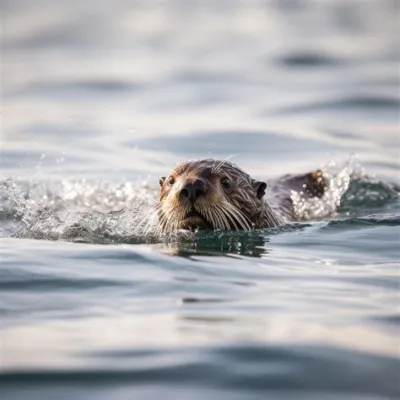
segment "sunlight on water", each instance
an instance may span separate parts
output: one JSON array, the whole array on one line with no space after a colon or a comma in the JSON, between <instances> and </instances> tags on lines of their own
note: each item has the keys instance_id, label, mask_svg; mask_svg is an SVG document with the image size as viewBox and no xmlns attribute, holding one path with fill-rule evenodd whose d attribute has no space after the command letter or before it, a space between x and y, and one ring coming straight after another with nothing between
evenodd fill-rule
<instances>
[{"instance_id":1,"label":"sunlight on water","mask_svg":"<svg viewBox=\"0 0 400 400\"><path fill-rule=\"evenodd\" d=\"M165 2L147 0L99 2L48 0L4 0L0 5L2 20L2 115L0 171L0 271L1 351L0 390L2 399L81 399L90 400L176 398L193 399L399 399L399 244L400 240L398 4L390 0L220 1L214 2L173 0ZM225 231L181 232L158 236L154 207L158 198L158 180L184 159L229 158L253 177L268 182L266 199L286 220L280 227L247 232ZM322 170L326 188L321 197L311 197L296 179L290 195L295 210L289 209L282 189L292 177Z\"/></svg>"},{"instance_id":2,"label":"sunlight on water","mask_svg":"<svg viewBox=\"0 0 400 400\"><path fill-rule=\"evenodd\" d=\"M151 242L157 239L157 218L154 209L157 199L157 193L148 182L138 183L127 182L120 184L111 184L106 182L74 181L65 180L60 183L16 183L9 179L2 182L4 205L1 214L15 221L20 221L21 228L16 235L20 237L56 240L60 239L98 243L123 242ZM346 205L347 215L356 213L352 205L376 203L377 199L381 199L380 204L390 203L398 198L399 188L389 183L377 182L372 190L372 180L366 175L357 176L360 167L348 165L339 169L332 161L322 170L327 182L327 189L321 198L315 197L309 198L301 191L292 190L291 194L296 220L313 220L329 217L341 216L340 210L343 200ZM279 213L279 204L271 203ZM358 188L352 189L351 179ZM173 235L169 240L175 240Z\"/></svg>"}]
</instances>

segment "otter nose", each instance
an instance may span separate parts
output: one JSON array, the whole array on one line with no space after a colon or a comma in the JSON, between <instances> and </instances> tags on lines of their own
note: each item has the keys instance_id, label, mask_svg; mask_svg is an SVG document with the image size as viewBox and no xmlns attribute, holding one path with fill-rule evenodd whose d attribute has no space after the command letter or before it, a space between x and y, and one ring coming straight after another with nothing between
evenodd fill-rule
<instances>
[{"instance_id":1,"label":"otter nose","mask_svg":"<svg viewBox=\"0 0 400 400\"><path fill-rule=\"evenodd\" d=\"M192 203L196 201L199 197L206 194L206 186L205 182L199 179L194 180L196 181L186 183L186 185L181 189L180 193L181 197L185 198L192 202Z\"/></svg>"}]
</instances>

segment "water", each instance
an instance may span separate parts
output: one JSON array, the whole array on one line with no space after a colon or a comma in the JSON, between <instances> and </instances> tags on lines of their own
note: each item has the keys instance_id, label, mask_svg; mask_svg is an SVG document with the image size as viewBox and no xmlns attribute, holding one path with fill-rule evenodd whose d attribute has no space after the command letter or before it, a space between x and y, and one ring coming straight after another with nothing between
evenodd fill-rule
<instances>
[{"instance_id":1,"label":"water","mask_svg":"<svg viewBox=\"0 0 400 400\"><path fill-rule=\"evenodd\" d=\"M376 399L399 398L399 246L400 232L399 167L398 4L394 1L218 1L127 2L38 1L2 1L2 92L3 106L0 204L1 264L1 393L3 399L151 399L155 398L214 399ZM255 177L272 180L285 173L299 173L321 168L331 175L331 187L323 201L296 198L297 211L303 220L274 229L251 232L204 233L162 239L144 233L141 221L157 198L158 178L183 159L209 157L229 157ZM339 212L331 212L340 199Z\"/></svg>"}]
</instances>

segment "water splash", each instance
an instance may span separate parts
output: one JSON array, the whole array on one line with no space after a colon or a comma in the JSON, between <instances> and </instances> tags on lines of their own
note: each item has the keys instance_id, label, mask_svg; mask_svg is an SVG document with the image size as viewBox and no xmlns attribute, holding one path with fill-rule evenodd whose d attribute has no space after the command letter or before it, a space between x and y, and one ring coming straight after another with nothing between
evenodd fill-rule
<instances>
[{"instance_id":1,"label":"water splash","mask_svg":"<svg viewBox=\"0 0 400 400\"><path fill-rule=\"evenodd\" d=\"M10 220L19 221L19 226L13 236L30 238L56 240L68 240L90 242L113 242L117 240L140 237L142 242L149 240L150 236L146 237L144 229L148 221L145 217L151 215L152 208L156 200L156 192L149 186L147 182L114 184L106 182L90 182L85 180L75 181L64 181L60 183L32 182L17 182L7 179L2 182L1 204L0 213L3 220Z\"/></svg>"},{"instance_id":2,"label":"water splash","mask_svg":"<svg viewBox=\"0 0 400 400\"><path fill-rule=\"evenodd\" d=\"M387 182L382 181L368 174L363 167L351 158L346 165L340 166L335 162L331 162L322 168L324 177L327 183L326 189L322 197L316 197L310 198L303 192L291 191L291 196L296 216L299 220L314 220L343 215L348 216L355 216L361 213L374 211L376 207L390 210L390 206L400 199L400 186L395 183Z\"/></svg>"},{"instance_id":3,"label":"water splash","mask_svg":"<svg viewBox=\"0 0 400 400\"><path fill-rule=\"evenodd\" d=\"M63 240L93 243L141 243L168 242L173 243L177 240L186 240L184 235L176 234L161 238L156 235L157 220L153 212L157 199L157 189L147 181L115 183L88 180L53 182L17 182L10 179L2 179L0 183L0 235L51 240ZM316 220L334 216L349 218L361 214L366 215L374 213L379 208L379 212L391 212L391 206L398 204L400 189L398 185L378 180L367 175L363 169L356 164L349 163L343 167L330 163L322 169L327 180L327 189L321 198L309 198L302 192L291 191L291 197L298 220ZM218 242L217 238L221 233L212 233L214 241ZM234 243L229 239L230 246Z\"/></svg>"},{"instance_id":4,"label":"water splash","mask_svg":"<svg viewBox=\"0 0 400 400\"><path fill-rule=\"evenodd\" d=\"M345 166L346 167L338 168L333 162L322 169L327 185L322 197L309 197L302 191L291 191L291 197L296 217L300 220L320 219L329 216L335 215L340 206L343 194L348 190L354 170L350 164Z\"/></svg>"}]
</instances>

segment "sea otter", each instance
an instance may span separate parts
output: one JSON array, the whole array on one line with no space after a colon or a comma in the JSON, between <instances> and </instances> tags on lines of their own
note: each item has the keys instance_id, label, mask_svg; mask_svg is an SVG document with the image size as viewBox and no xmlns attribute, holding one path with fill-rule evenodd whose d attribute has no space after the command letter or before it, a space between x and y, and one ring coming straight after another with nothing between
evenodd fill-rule
<instances>
[{"instance_id":1,"label":"sea otter","mask_svg":"<svg viewBox=\"0 0 400 400\"><path fill-rule=\"evenodd\" d=\"M202 229L223 230L248 230L275 227L287 221L296 219L291 201L290 190L300 190L310 197L322 197L326 186L325 178L320 170L304 175L287 175L277 182L276 187L279 192L279 206L273 209L264 198L267 185L264 181L256 180L236 165L226 160L204 159L200 160L182 162L171 171L168 177L162 177L159 181L161 187L156 211L161 232L177 231L181 229L194 231Z\"/></svg>"}]
</instances>

